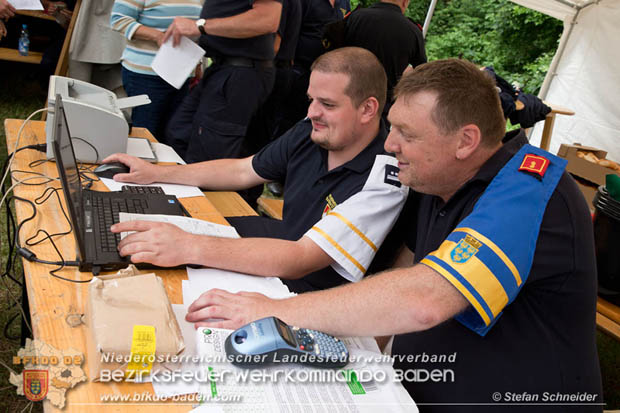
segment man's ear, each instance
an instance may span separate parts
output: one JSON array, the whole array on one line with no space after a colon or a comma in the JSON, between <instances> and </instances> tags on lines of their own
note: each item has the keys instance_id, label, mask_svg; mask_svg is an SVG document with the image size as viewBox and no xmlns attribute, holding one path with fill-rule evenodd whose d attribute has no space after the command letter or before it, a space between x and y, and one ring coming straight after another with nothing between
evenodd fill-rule
<instances>
[{"instance_id":1,"label":"man's ear","mask_svg":"<svg viewBox=\"0 0 620 413\"><path fill-rule=\"evenodd\" d=\"M361 104L359 109L360 111L361 117L360 121L363 123L367 123L374 119L377 114L379 108L379 104L378 100L374 97L369 97Z\"/></svg>"},{"instance_id":2,"label":"man's ear","mask_svg":"<svg viewBox=\"0 0 620 413\"><path fill-rule=\"evenodd\" d=\"M408 8L408 6L410 2L409 0L401 0L400 3L400 7L403 14L405 13Z\"/></svg>"},{"instance_id":3,"label":"man's ear","mask_svg":"<svg viewBox=\"0 0 620 413\"><path fill-rule=\"evenodd\" d=\"M471 154L475 152L477 148L481 145L481 138L482 140L481 132L477 125L473 124L469 124L464 126L459 129L458 137L459 141L456 150L456 158L460 160L467 159Z\"/></svg>"}]
</instances>

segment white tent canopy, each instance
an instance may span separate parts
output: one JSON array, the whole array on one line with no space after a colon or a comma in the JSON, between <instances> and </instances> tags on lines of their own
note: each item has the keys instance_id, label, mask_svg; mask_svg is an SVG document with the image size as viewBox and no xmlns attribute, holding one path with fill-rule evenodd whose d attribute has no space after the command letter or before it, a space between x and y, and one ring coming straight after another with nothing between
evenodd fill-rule
<instances>
[{"instance_id":1,"label":"white tent canopy","mask_svg":"<svg viewBox=\"0 0 620 413\"><path fill-rule=\"evenodd\" d=\"M576 142L606 150L610 159L620 162L620 0L510 0L516 3L562 20L564 24L564 31L557 51L554 57L544 82L539 96L546 101L575 110L575 116L557 116L549 151L555 154L561 143L572 143ZM541 139L542 123L537 123L530 137L532 144L538 145Z\"/></svg>"}]
</instances>

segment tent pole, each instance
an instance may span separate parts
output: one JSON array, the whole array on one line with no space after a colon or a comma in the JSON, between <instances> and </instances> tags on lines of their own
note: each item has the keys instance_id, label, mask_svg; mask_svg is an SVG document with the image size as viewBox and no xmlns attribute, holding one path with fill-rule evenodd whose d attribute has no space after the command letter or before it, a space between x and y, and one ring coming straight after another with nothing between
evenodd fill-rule
<instances>
[{"instance_id":1,"label":"tent pole","mask_svg":"<svg viewBox=\"0 0 620 413\"><path fill-rule=\"evenodd\" d=\"M560 61L564 52L569 39L576 24L578 16L579 16L581 9L577 9L577 11L573 17L568 30L565 30L560 40L560 43L558 47L558 50L553 58L545 78L538 95L542 100L546 97L552 78L556 75L556 71Z\"/></svg>"},{"instance_id":2,"label":"tent pole","mask_svg":"<svg viewBox=\"0 0 620 413\"><path fill-rule=\"evenodd\" d=\"M431 0L431 2L428 9L423 28L423 37L425 38L429 28L431 19L432 19L437 2L437 0Z\"/></svg>"}]
</instances>

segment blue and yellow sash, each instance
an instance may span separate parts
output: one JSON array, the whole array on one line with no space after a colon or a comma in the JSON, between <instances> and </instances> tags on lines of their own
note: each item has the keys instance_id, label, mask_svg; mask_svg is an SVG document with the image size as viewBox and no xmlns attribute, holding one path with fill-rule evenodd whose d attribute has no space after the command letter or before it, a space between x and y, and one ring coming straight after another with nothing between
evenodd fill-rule
<instances>
[{"instance_id":1,"label":"blue and yellow sash","mask_svg":"<svg viewBox=\"0 0 620 413\"><path fill-rule=\"evenodd\" d=\"M567 162L539 148L525 144L501 170L492 181L475 205L470 215L463 219L437 250L427 255L421 262L439 273L464 295L472 306L454 318L483 337L500 316L504 307L514 300L527 278L531 268L541 223L547 204L563 173Z\"/></svg>"}]
</instances>

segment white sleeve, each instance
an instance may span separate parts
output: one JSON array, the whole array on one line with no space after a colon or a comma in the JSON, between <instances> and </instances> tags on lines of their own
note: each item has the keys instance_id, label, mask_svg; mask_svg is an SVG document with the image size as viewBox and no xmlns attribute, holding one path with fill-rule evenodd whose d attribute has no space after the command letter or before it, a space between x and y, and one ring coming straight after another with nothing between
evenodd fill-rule
<instances>
[{"instance_id":1,"label":"white sleeve","mask_svg":"<svg viewBox=\"0 0 620 413\"><path fill-rule=\"evenodd\" d=\"M336 262L331 265L341 276L350 281L358 281L364 276L378 249L395 223L407 197L409 188L401 184L398 180L398 170L396 158L386 155L377 155L375 162L368 178L362 190L335 207L309 230L305 234L331 257Z\"/></svg>"}]
</instances>

